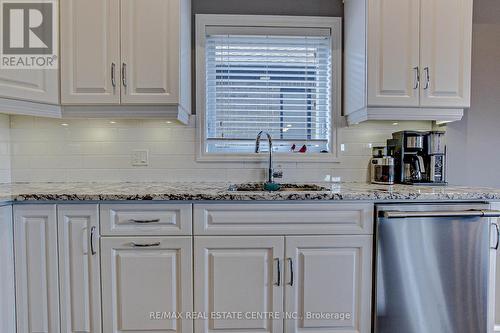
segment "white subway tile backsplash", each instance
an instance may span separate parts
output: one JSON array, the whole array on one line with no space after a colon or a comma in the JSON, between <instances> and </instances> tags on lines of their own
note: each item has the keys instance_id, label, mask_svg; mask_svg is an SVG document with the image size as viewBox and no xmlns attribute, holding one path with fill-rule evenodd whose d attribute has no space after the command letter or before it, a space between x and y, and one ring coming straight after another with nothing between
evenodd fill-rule
<instances>
[{"instance_id":1,"label":"white subway tile backsplash","mask_svg":"<svg viewBox=\"0 0 500 333\"><path fill-rule=\"evenodd\" d=\"M11 178L11 165L10 142L10 117L6 115L0 115L0 183L10 182Z\"/></svg>"},{"instance_id":2,"label":"white subway tile backsplash","mask_svg":"<svg viewBox=\"0 0 500 333\"><path fill-rule=\"evenodd\" d=\"M16 169L16 173L12 173L12 181L17 182L50 182L73 181L78 181L78 178L73 180L67 178L67 171L70 169L41 169L36 166L34 166L28 169ZM14 168L11 169L14 170Z\"/></svg>"},{"instance_id":3,"label":"white subway tile backsplash","mask_svg":"<svg viewBox=\"0 0 500 333\"><path fill-rule=\"evenodd\" d=\"M227 163L211 162L213 163L204 163L201 165L196 162L194 155L178 155L156 154L150 154L150 167L154 169L182 169L180 168L195 169L201 167L205 169L223 169L238 168L242 168L242 163L231 162Z\"/></svg>"},{"instance_id":4,"label":"white subway tile backsplash","mask_svg":"<svg viewBox=\"0 0 500 333\"><path fill-rule=\"evenodd\" d=\"M82 167L86 169L125 169L132 168L130 156L126 155L87 155L83 157L83 163Z\"/></svg>"},{"instance_id":5,"label":"white subway tile backsplash","mask_svg":"<svg viewBox=\"0 0 500 333\"><path fill-rule=\"evenodd\" d=\"M49 146L48 141L44 141L40 142L41 141L25 142L16 142L13 137L11 144L11 150L13 156L18 155L31 155L44 154L48 154Z\"/></svg>"},{"instance_id":6,"label":"white subway tile backsplash","mask_svg":"<svg viewBox=\"0 0 500 333\"><path fill-rule=\"evenodd\" d=\"M197 169L167 169L161 170L165 175L165 179L168 181L227 181L227 169L211 169L199 168ZM152 179L155 181L160 181L162 178L158 179Z\"/></svg>"},{"instance_id":7,"label":"white subway tile backsplash","mask_svg":"<svg viewBox=\"0 0 500 333\"><path fill-rule=\"evenodd\" d=\"M377 143L348 143L340 144L339 151L339 157L346 156L371 156L372 152L372 147L379 145L383 145L382 144L381 142Z\"/></svg>"},{"instance_id":8,"label":"white subway tile backsplash","mask_svg":"<svg viewBox=\"0 0 500 333\"><path fill-rule=\"evenodd\" d=\"M0 142L5 143L10 141L10 131L9 127L2 127L1 126L6 124L2 124L0 119ZM7 126L8 126L8 122L7 121ZM0 116L2 116L1 114Z\"/></svg>"},{"instance_id":9,"label":"white subway tile backsplash","mask_svg":"<svg viewBox=\"0 0 500 333\"><path fill-rule=\"evenodd\" d=\"M195 152L195 142L172 142L166 141L164 142L154 142L150 143L150 148L151 146L150 152L153 154L158 154L179 155L185 155L194 156Z\"/></svg>"},{"instance_id":10,"label":"white subway tile backsplash","mask_svg":"<svg viewBox=\"0 0 500 333\"><path fill-rule=\"evenodd\" d=\"M10 153L10 145L8 141L2 142L1 140L0 142L0 156L8 156ZM0 131L2 130L4 129L0 129Z\"/></svg>"},{"instance_id":11,"label":"white subway tile backsplash","mask_svg":"<svg viewBox=\"0 0 500 333\"><path fill-rule=\"evenodd\" d=\"M254 182L257 180L261 180L265 179L266 175L265 169L263 168L247 169L234 168L230 169L227 169L227 181L232 182Z\"/></svg>"},{"instance_id":12,"label":"white subway tile backsplash","mask_svg":"<svg viewBox=\"0 0 500 333\"><path fill-rule=\"evenodd\" d=\"M63 119L49 119L19 116L0 116L0 158L7 157L0 164L0 181L94 181L220 181L237 182L260 181L265 179L266 162L196 162L196 149L195 117L191 117L188 127L160 120ZM339 178L343 181L366 181L368 177L368 166L372 146L383 145L392 132L405 129L428 130L433 126L430 122L401 122L396 125L391 122L379 122L361 123L352 127L338 129L339 162L275 162L284 172L284 181L298 182L319 181ZM141 167L131 166L131 152L137 149L145 149L149 151L149 165Z\"/></svg>"},{"instance_id":13,"label":"white subway tile backsplash","mask_svg":"<svg viewBox=\"0 0 500 333\"><path fill-rule=\"evenodd\" d=\"M38 169L65 169L80 168L84 167L83 163L84 159L83 156L77 155L35 155L30 157L30 163L31 167L35 167Z\"/></svg>"},{"instance_id":14,"label":"white subway tile backsplash","mask_svg":"<svg viewBox=\"0 0 500 333\"><path fill-rule=\"evenodd\" d=\"M32 168L36 168L36 165L32 167L32 156L28 155L24 156L16 156L15 159L12 155L11 162L11 168L12 170L16 170L16 174L18 170L28 170Z\"/></svg>"},{"instance_id":15,"label":"white subway tile backsplash","mask_svg":"<svg viewBox=\"0 0 500 333\"><path fill-rule=\"evenodd\" d=\"M4 170L0 170L0 183L9 183L11 180L11 176L10 169L6 169Z\"/></svg>"}]
</instances>

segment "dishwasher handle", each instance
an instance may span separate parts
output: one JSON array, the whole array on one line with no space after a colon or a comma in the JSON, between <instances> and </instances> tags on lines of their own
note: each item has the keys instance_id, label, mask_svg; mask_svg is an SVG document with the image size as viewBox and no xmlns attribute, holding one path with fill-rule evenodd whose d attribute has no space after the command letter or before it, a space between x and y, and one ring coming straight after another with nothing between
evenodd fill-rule
<instances>
[{"instance_id":1,"label":"dishwasher handle","mask_svg":"<svg viewBox=\"0 0 500 333\"><path fill-rule=\"evenodd\" d=\"M444 217L484 217L489 218L500 217L500 210L467 210L465 211L382 211L381 213L382 217L390 219L393 218L421 218Z\"/></svg>"}]
</instances>

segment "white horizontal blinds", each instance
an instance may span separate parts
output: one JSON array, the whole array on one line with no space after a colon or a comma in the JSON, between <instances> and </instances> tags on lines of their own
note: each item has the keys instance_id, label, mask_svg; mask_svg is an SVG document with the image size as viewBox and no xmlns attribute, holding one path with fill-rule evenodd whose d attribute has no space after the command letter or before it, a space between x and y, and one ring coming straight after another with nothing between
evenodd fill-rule
<instances>
[{"instance_id":1,"label":"white horizontal blinds","mask_svg":"<svg viewBox=\"0 0 500 333\"><path fill-rule=\"evenodd\" d=\"M252 31L253 35L231 34L216 34L208 35L206 41L206 89L207 141L224 148L230 145L242 145L245 140L254 140L258 132L262 130L268 131L276 142L282 141L283 146L310 144L314 147L322 147L318 150L328 150L331 124L331 50L329 29L319 29L303 30L282 28L278 30L270 30L275 34L263 34L261 29ZM237 147L232 148L237 151Z\"/></svg>"}]
</instances>

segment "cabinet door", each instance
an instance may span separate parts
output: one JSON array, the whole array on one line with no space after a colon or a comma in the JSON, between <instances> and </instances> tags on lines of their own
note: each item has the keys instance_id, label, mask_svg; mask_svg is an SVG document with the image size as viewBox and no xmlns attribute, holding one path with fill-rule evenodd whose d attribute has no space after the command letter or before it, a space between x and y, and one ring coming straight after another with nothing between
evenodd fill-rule
<instances>
[{"instance_id":1,"label":"cabinet door","mask_svg":"<svg viewBox=\"0 0 500 333\"><path fill-rule=\"evenodd\" d=\"M56 212L55 205L22 205L14 207L14 236L16 284L16 303L17 333L60 333L59 320L58 264Z\"/></svg>"},{"instance_id":2,"label":"cabinet door","mask_svg":"<svg viewBox=\"0 0 500 333\"><path fill-rule=\"evenodd\" d=\"M195 311L202 313L219 313L238 312L243 314L252 313L261 313L282 312L283 303L282 292L282 274L281 259L283 255L283 237L223 237L195 237ZM279 333L283 331L283 319L275 320L268 318L253 319L228 317L229 318L211 318L203 320L195 320L195 333L235 332L246 333L256 332Z\"/></svg>"},{"instance_id":3,"label":"cabinet door","mask_svg":"<svg viewBox=\"0 0 500 333\"><path fill-rule=\"evenodd\" d=\"M422 6L421 13L421 46L422 88L421 107L470 107L471 53L472 25L472 0L421 0Z\"/></svg>"},{"instance_id":4,"label":"cabinet door","mask_svg":"<svg viewBox=\"0 0 500 333\"><path fill-rule=\"evenodd\" d=\"M493 333L500 333L500 252L496 248L497 241L499 240L500 235L496 232L499 230L494 225L491 229L490 266L490 272L488 300L488 332ZM500 210L500 202L495 202L491 204L491 209L496 210ZM492 219L492 225L496 224L497 227L500 226L500 219Z\"/></svg>"},{"instance_id":5,"label":"cabinet door","mask_svg":"<svg viewBox=\"0 0 500 333\"><path fill-rule=\"evenodd\" d=\"M121 47L123 84L121 92L123 104L174 104L179 102L178 96L179 92L179 64L180 44L179 40L180 14L180 0L121 0Z\"/></svg>"},{"instance_id":6,"label":"cabinet door","mask_svg":"<svg viewBox=\"0 0 500 333\"><path fill-rule=\"evenodd\" d=\"M108 238L104 237L101 241L101 250L102 284L103 332L110 333L121 332L134 333L192 333L192 320L175 316L175 313L192 313L192 244L191 237L124 237Z\"/></svg>"},{"instance_id":7,"label":"cabinet door","mask_svg":"<svg viewBox=\"0 0 500 333\"><path fill-rule=\"evenodd\" d=\"M83 332L94 333L101 333L100 282L99 247L98 210L97 205L59 205L58 210L59 266L60 283L61 327L61 333L79 333Z\"/></svg>"},{"instance_id":8,"label":"cabinet door","mask_svg":"<svg viewBox=\"0 0 500 333\"><path fill-rule=\"evenodd\" d=\"M286 281L285 308L287 313L296 313L299 318L303 316L303 319L285 319L285 333L308 333L331 332L354 333L371 333L371 280L372 236L320 236L300 237L286 237Z\"/></svg>"},{"instance_id":9,"label":"cabinet door","mask_svg":"<svg viewBox=\"0 0 500 333\"><path fill-rule=\"evenodd\" d=\"M368 95L368 106L412 106L417 107L419 103L418 74L419 58L419 0L377 0L368 2Z\"/></svg>"},{"instance_id":10,"label":"cabinet door","mask_svg":"<svg viewBox=\"0 0 500 333\"><path fill-rule=\"evenodd\" d=\"M119 0L61 0L61 104L120 104L120 95L119 69L120 63L120 5Z\"/></svg>"},{"instance_id":11,"label":"cabinet door","mask_svg":"<svg viewBox=\"0 0 500 333\"><path fill-rule=\"evenodd\" d=\"M51 104L59 104L59 83L58 78L59 72L55 69L0 69L0 98L7 98Z\"/></svg>"},{"instance_id":12,"label":"cabinet door","mask_svg":"<svg viewBox=\"0 0 500 333\"><path fill-rule=\"evenodd\" d=\"M7 333L16 333L15 322L15 299L14 266L13 239L13 231L12 210L12 206L2 206L0 210L0 268L0 332Z\"/></svg>"}]
</instances>

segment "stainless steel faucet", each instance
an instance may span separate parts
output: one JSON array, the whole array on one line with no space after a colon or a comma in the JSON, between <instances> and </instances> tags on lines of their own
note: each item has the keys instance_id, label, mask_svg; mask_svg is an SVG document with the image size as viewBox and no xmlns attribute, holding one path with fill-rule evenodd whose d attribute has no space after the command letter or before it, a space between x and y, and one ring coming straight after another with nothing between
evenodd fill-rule
<instances>
[{"instance_id":1,"label":"stainless steel faucet","mask_svg":"<svg viewBox=\"0 0 500 333\"><path fill-rule=\"evenodd\" d=\"M282 178L282 174L283 175L281 171L278 172L274 172L273 167L273 156L272 158L273 150L272 139L271 135L267 132L264 131L260 131L257 136L256 138L255 147L255 153L259 153L261 136L264 134L267 136L269 148L269 155L268 176L268 183L274 183L274 178Z\"/></svg>"}]
</instances>

